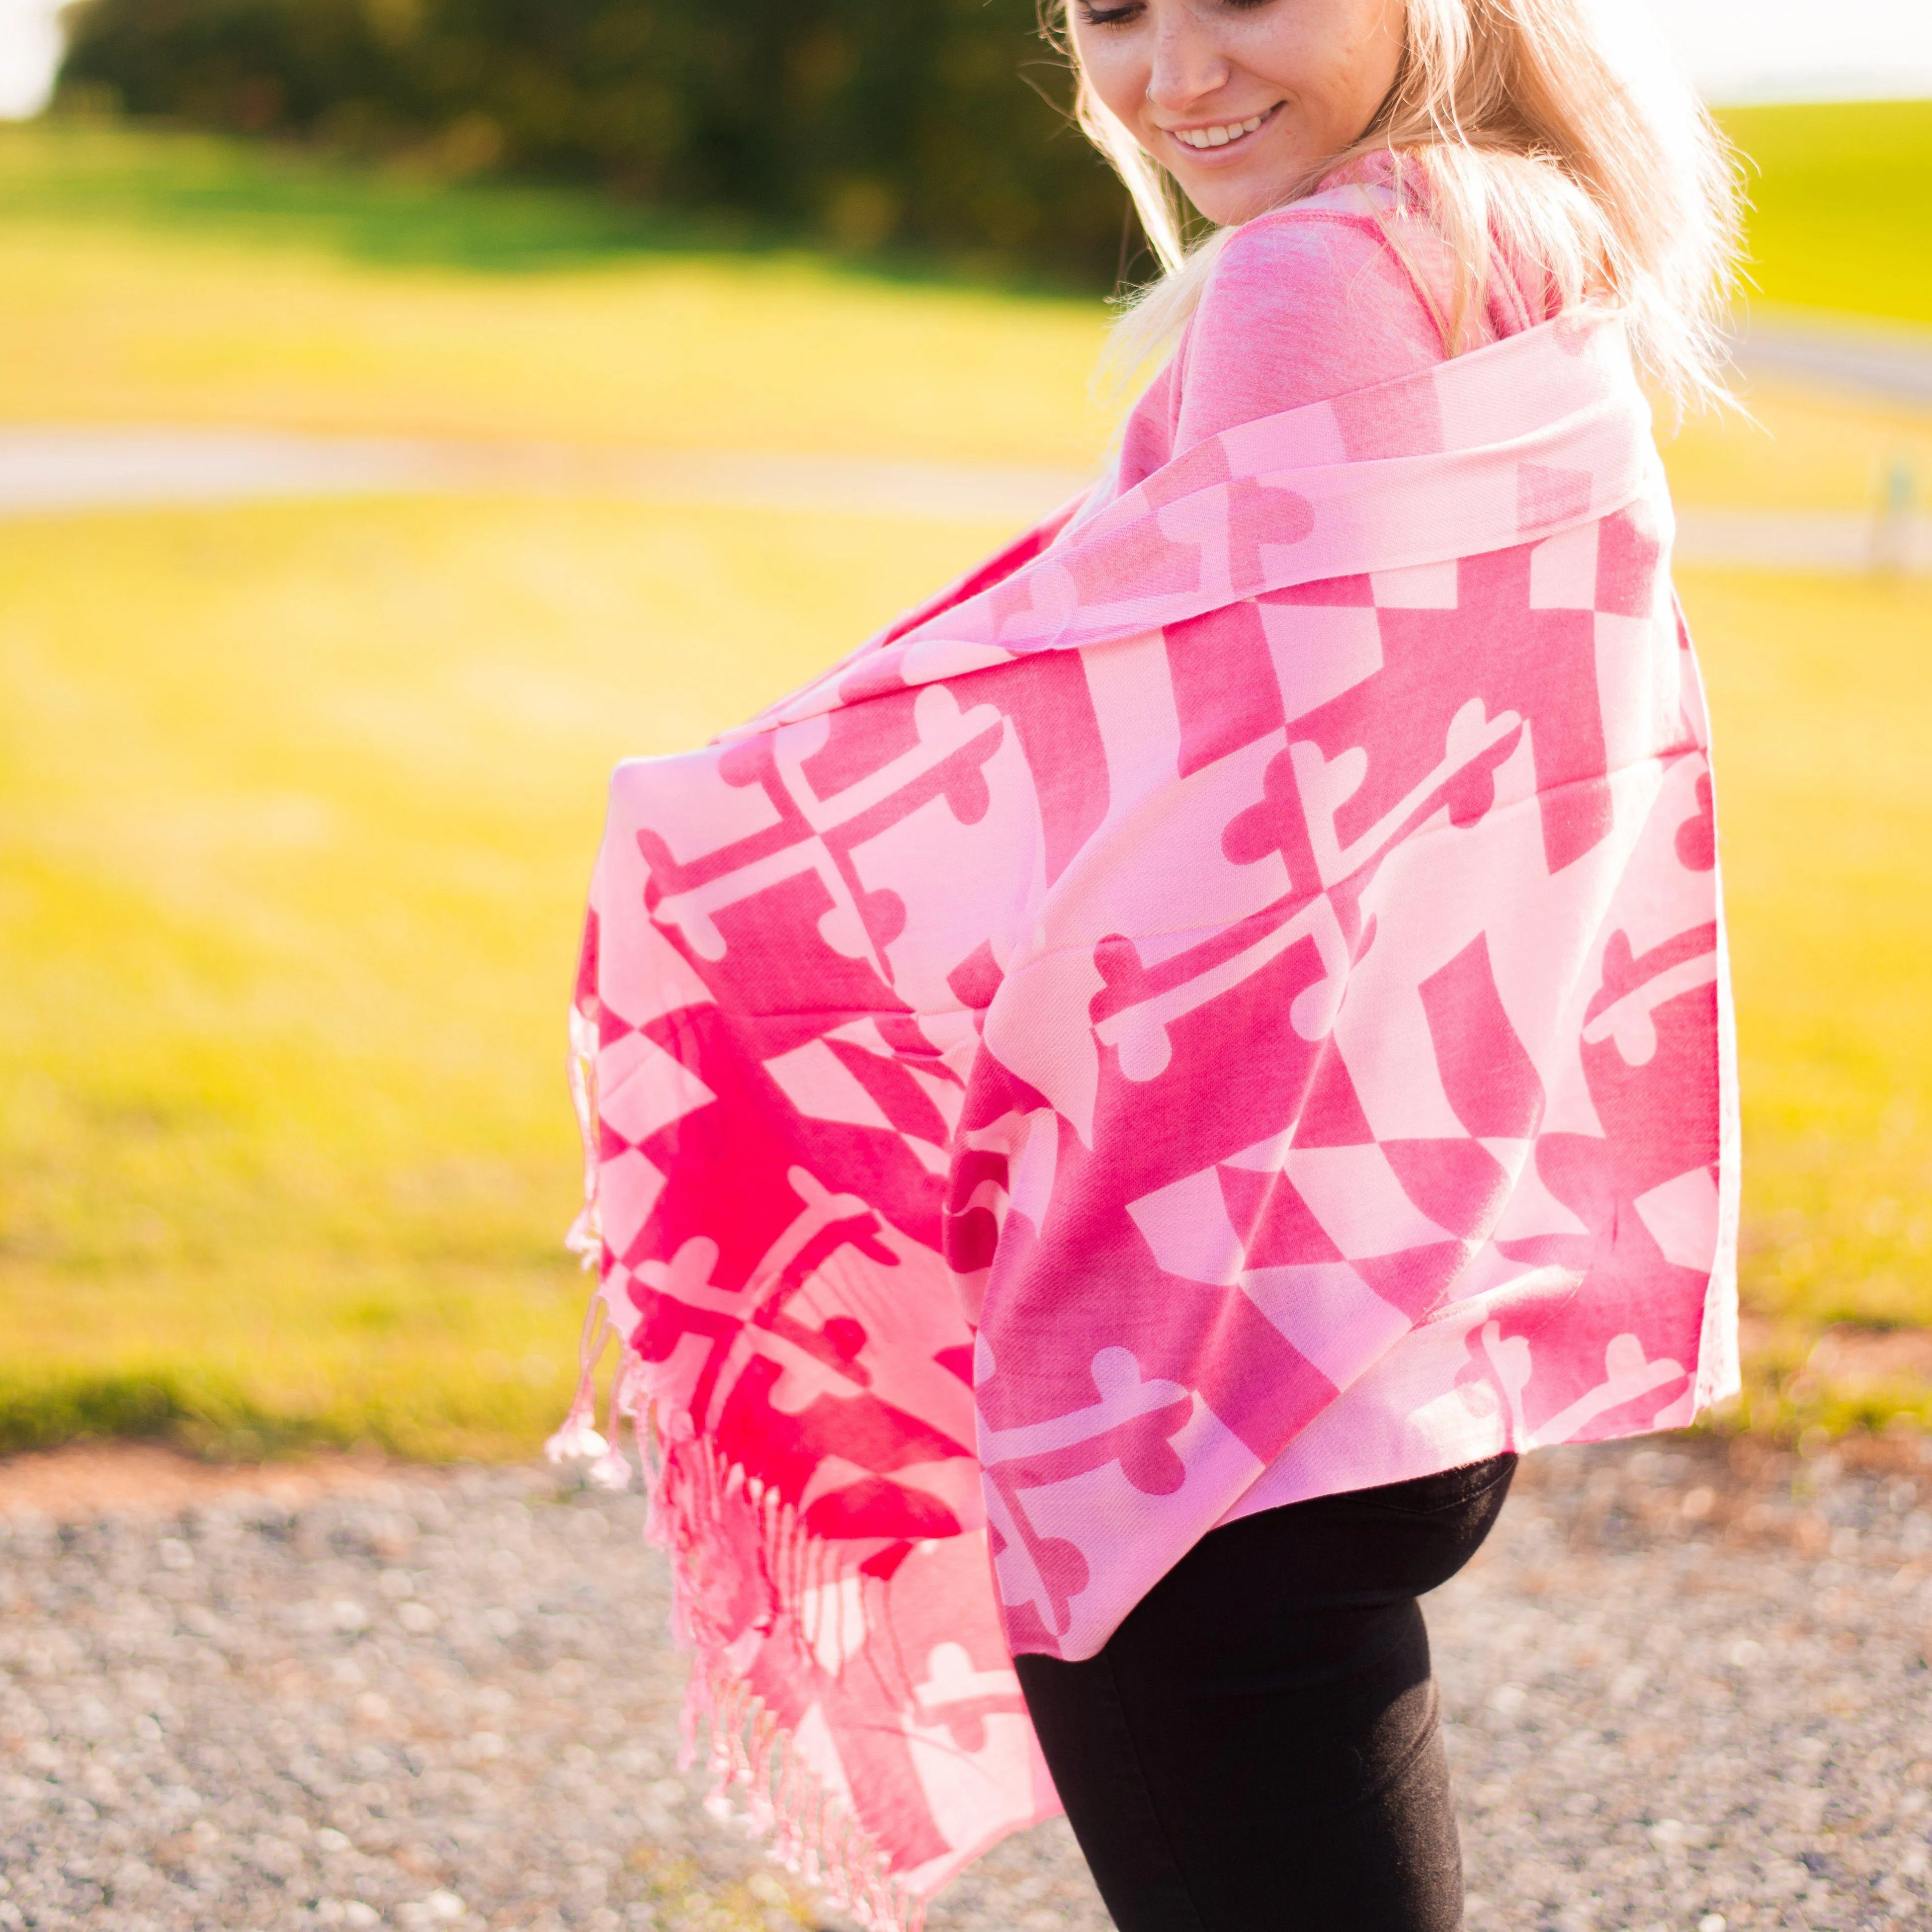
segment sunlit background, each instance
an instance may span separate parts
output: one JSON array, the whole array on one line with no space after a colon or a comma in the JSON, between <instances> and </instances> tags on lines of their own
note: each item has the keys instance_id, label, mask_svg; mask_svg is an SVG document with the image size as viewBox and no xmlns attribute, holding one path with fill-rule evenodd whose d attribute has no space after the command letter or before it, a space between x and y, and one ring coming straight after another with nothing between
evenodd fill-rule
<instances>
[{"instance_id":1,"label":"sunlit background","mask_svg":"<svg viewBox=\"0 0 1932 1932\"><path fill-rule=\"evenodd\" d=\"M677 134L680 100L546 119L478 50L442 61L432 107L244 64L214 88L192 52L134 116L159 67L136 6L45 115L61 40L42 0L1 3L0 275L0 1450L92 1433L161 1433L227 1455L363 1440L411 1455L526 1454L567 1400L582 1284L558 1248L578 1186L560 1032L605 771L619 755L687 745L769 699L987 548L1094 465L1111 420L1088 388L1126 236L1111 186L1013 76L1038 43L975 40L932 86L946 194L893 176L907 149L852 46L814 42L793 63L836 163L809 178ZM1784 1432L1932 1422L1931 550L1922 502L1932 467L1932 11L1920 0L1655 0L1658 21L1752 164L1751 282L1739 311L1739 374L1753 415L1694 419L1666 449L1683 523L1682 586L1713 687L1746 1075L1748 1400L1726 1424ZM316 18L360 21L400 61L424 8L314 0Z\"/></svg>"},{"instance_id":2,"label":"sunlit background","mask_svg":"<svg viewBox=\"0 0 1932 1932\"><path fill-rule=\"evenodd\" d=\"M1651 15L1711 100L1723 103L1895 98L1921 90L1932 94L1932 12L1918 0L1854 0L1854 4L1824 8L1814 0L1620 0ZM0 0L0 116L26 116L40 111L51 91L59 49L57 0Z\"/></svg>"}]
</instances>

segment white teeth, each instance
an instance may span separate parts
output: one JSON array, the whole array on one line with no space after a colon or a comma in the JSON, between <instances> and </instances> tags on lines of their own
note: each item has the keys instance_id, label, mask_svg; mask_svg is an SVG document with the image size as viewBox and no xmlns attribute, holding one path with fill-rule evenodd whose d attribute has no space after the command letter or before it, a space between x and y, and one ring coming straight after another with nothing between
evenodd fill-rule
<instances>
[{"instance_id":1,"label":"white teeth","mask_svg":"<svg viewBox=\"0 0 1932 1932\"><path fill-rule=\"evenodd\" d=\"M1241 123L1204 128L1173 130L1178 140L1194 148L1204 149L1220 147L1258 130L1267 116L1259 114Z\"/></svg>"}]
</instances>

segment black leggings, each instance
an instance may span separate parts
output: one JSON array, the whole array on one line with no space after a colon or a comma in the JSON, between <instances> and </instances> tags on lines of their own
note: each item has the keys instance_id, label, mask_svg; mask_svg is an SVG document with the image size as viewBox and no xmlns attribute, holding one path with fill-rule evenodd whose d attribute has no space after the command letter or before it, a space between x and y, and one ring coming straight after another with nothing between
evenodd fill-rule
<instances>
[{"instance_id":1,"label":"black leggings","mask_svg":"<svg viewBox=\"0 0 1932 1932\"><path fill-rule=\"evenodd\" d=\"M1119 1932L1452 1932L1463 1922L1461 1862L1424 1622L1417 1598L1453 1576L1477 1550L1500 1511L1516 1461L1508 1455L1439 1475L1276 1508L1211 1532L1135 1609L1096 1657L1079 1663L1024 1654L1016 1660L1025 1697L1070 1822Z\"/></svg>"}]
</instances>

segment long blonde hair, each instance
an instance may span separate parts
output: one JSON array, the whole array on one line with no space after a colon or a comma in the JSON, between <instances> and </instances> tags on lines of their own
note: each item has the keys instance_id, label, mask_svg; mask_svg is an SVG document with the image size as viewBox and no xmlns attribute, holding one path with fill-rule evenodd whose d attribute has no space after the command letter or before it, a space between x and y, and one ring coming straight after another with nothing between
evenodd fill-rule
<instances>
[{"instance_id":1,"label":"long blonde hair","mask_svg":"<svg viewBox=\"0 0 1932 1932\"><path fill-rule=\"evenodd\" d=\"M1405 50L1395 86L1359 141L1312 170L1282 197L1292 202L1351 162L1384 151L1403 158L1395 174L1398 194L1416 196L1449 247L1456 268L1444 333L1451 352L1460 348L1500 259L1541 272L1560 308L1595 302L1622 310L1640 365L1675 404L1726 400L1724 322L1737 275L1741 172L1734 152L1662 45L1610 14L1623 0L1407 0ZM1163 274L1132 298L1115 330L1114 363L1136 364L1178 330L1201 298L1223 230L1190 243L1178 186L1078 76L1078 123L1124 179ZM1078 66L1064 20L1067 0L1042 0L1047 30Z\"/></svg>"}]
</instances>

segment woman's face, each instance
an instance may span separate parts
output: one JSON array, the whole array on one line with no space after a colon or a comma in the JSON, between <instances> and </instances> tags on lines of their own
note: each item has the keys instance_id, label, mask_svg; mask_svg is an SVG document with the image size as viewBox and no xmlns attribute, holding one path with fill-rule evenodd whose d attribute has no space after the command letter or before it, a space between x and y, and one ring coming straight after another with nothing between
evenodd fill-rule
<instances>
[{"instance_id":1,"label":"woman's face","mask_svg":"<svg viewBox=\"0 0 1932 1932\"><path fill-rule=\"evenodd\" d=\"M1405 0L1069 0L1070 19L1079 59L1090 86L1155 160L1172 172L1201 213L1221 225L1235 224L1281 202L1317 166L1359 139L1396 80L1403 49Z\"/></svg>"}]
</instances>

